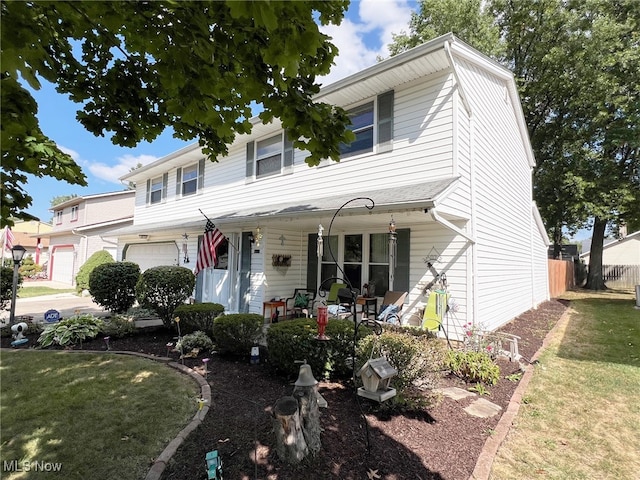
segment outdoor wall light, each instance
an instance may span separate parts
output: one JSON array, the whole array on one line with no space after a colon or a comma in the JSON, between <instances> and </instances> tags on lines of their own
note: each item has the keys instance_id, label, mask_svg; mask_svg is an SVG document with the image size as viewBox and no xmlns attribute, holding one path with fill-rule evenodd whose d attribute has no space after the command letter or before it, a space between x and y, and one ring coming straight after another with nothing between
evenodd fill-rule
<instances>
[{"instance_id":1,"label":"outdoor wall light","mask_svg":"<svg viewBox=\"0 0 640 480\"><path fill-rule=\"evenodd\" d=\"M140 239L144 240L148 240L149 236L148 234L140 234L138 235Z\"/></svg>"}]
</instances>

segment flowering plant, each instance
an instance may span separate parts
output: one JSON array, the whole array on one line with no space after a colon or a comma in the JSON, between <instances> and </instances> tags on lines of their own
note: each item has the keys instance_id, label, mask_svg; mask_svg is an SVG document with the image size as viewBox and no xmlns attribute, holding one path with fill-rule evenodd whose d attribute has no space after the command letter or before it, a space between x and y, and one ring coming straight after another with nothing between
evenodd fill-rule
<instances>
[{"instance_id":1,"label":"flowering plant","mask_svg":"<svg viewBox=\"0 0 640 480\"><path fill-rule=\"evenodd\" d=\"M464 338L463 342L465 351L485 352L492 357L496 357L498 349L494 341L492 341L490 337L486 335L487 331L483 326L483 324L478 324L470 322L464 325Z\"/></svg>"}]
</instances>

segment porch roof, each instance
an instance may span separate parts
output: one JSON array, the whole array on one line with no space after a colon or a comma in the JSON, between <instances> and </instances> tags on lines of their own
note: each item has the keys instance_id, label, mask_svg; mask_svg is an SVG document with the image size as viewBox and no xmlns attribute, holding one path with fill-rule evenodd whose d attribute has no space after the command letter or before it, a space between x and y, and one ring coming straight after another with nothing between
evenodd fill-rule
<instances>
[{"instance_id":1,"label":"porch roof","mask_svg":"<svg viewBox=\"0 0 640 480\"><path fill-rule=\"evenodd\" d=\"M422 210L435 207L436 201L442 198L456 184L458 176L437 180L376 190L350 193L318 198L293 200L289 202L217 213L209 211L204 212L217 226L228 225L243 225L248 224L254 226L257 221L271 220L312 219L331 216L348 201L358 197L363 199L346 204L340 215L361 215L369 212L367 206L371 207L371 202L364 198L370 198L375 203L371 213L378 214ZM194 228L203 228L204 218L199 213L198 216L187 218L180 222L175 220L135 225L115 230L109 233L116 236L136 235L144 233L182 231Z\"/></svg>"}]
</instances>

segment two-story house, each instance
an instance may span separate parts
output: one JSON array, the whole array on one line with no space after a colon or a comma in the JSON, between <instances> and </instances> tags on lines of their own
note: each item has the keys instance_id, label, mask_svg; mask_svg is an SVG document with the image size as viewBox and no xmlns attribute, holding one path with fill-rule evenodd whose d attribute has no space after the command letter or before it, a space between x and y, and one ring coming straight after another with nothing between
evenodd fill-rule
<instances>
[{"instance_id":1,"label":"two-story house","mask_svg":"<svg viewBox=\"0 0 640 480\"><path fill-rule=\"evenodd\" d=\"M49 251L48 276L52 280L71 285L75 285L75 277L79 269L89 257L99 250L107 250L115 259L117 252L117 238L112 236L109 232L114 229L133 224L135 192L131 190L74 197L51 208L53 215L53 229L46 234L49 238Z\"/></svg>"},{"instance_id":2,"label":"two-story house","mask_svg":"<svg viewBox=\"0 0 640 480\"><path fill-rule=\"evenodd\" d=\"M315 168L305 164L306 152L295 149L278 123L264 125L254 118L252 134L239 136L229 148L229 155L210 163L196 143L132 172L121 179L137 183L133 226L118 230L118 258L139 262L143 268L176 262L194 269L207 215L229 240L221 246L219 266L198 273L196 300L221 302L228 311L263 313L263 301L291 296L296 287L328 289L327 278L342 278L358 289L375 282L375 296L382 297L386 290L408 291L403 320L426 305L425 289L437 274L440 281L432 288L447 288L453 308L447 313L445 327L451 337L457 336L466 322L479 322L492 329L548 299L547 256L548 239L532 197L532 169L535 163L512 72L448 34L384 61L323 88L316 99L343 107L349 112L356 141L342 148L341 162L325 161ZM395 248L390 238L389 227L393 220L396 230Z\"/></svg>"}]
</instances>

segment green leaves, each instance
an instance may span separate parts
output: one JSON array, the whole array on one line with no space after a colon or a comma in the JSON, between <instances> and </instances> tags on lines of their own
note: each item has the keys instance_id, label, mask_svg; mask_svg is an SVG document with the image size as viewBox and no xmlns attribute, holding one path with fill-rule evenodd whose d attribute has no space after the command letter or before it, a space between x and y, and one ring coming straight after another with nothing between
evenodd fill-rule
<instances>
[{"instance_id":1,"label":"green leaves","mask_svg":"<svg viewBox=\"0 0 640 480\"><path fill-rule=\"evenodd\" d=\"M310 138L314 141L296 143L298 147L311 149L310 163L317 163L323 158L338 158L338 144L350 137L345 131L348 120L344 112L333 112L331 106L313 102L313 96L319 91L316 76L328 73L337 50L319 30L316 18L323 24L340 22L349 1L274 2L229 0L190 2L2 2L2 182L9 187L2 189L2 220L7 223L10 214L23 218L32 200L21 186L24 182L16 171L50 176L85 186L86 180L79 167L40 131L36 116L37 108L31 95L16 83L20 76L37 90L40 77L55 83L58 91L81 103L77 118L87 130L98 136L112 132L112 142L124 146L133 146L143 140L152 141L168 126L172 126L176 137L185 140L197 139L213 161L224 154L236 135L250 132L251 105L259 104L282 120L284 128L294 130L297 138Z\"/></svg>"}]
</instances>

